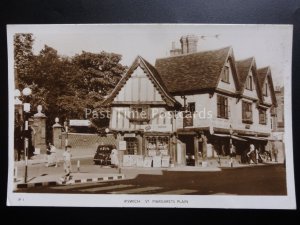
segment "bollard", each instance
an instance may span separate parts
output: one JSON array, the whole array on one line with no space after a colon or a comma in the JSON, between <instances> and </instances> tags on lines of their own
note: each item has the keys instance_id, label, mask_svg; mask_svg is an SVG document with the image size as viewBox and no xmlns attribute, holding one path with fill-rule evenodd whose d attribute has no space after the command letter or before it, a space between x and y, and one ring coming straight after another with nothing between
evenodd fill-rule
<instances>
[{"instance_id":1,"label":"bollard","mask_svg":"<svg viewBox=\"0 0 300 225\"><path fill-rule=\"evenodd\" d=\"M80 172L80 160L78 160L77 163L77 172Z\"/></svg>"}]
</instances>

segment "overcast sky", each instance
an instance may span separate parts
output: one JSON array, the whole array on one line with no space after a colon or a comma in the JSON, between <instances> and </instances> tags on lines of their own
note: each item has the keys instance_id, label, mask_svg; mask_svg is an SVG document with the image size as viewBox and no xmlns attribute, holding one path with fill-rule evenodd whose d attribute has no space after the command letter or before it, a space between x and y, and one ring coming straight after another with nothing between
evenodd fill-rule
<instances>
[{"instance_id":1,"label":"overcast sky","mask_svg":"<svg viewBox=\"0 0 300 225\"><path fill-rule=\"evenodd\" d=\"M176 47L180 47L179 39L182 35L193 34L199 36L198 51L212 50L229 46L232 46L236 60L239 60L254 56L258 68L267 66L271 67L273 78L275 85L283 85L284 76L290 76L291 52L291 26L251 25L164 25L149 25L141 24L139 25L38 25L16 26L13 30L17 32L29 32L34 34L35 41L34 46L34 52L37 53L42 49L45 44L50 46L58 50L59 54L71 56L82 51L97 52L105 51L117 53L122 55L122 63L129 66L137 55L140 55L154 65L156 58L167 57L172 46L172 42L176 42Z\"/></svg>"}]
</instances>

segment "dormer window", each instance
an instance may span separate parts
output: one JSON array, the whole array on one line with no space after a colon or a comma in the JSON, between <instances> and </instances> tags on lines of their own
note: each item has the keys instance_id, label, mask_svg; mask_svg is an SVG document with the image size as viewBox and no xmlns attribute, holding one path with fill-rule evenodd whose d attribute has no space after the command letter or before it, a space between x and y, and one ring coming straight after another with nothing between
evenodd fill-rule
<instances>
[{"instance_id":1,"label":"dormer window","mask_svg":"<svg viewBox=\"0 0 300 225\"><path fill-rule=\"evenodd\" d=\"M268 83L267 82L264 84L263 95L267 97L268 95Z\"/></svg>"},{"instance_id":2,"label":"dormer window","mask_svg":"<svg viewBox=\"0 0 300 225\"><path fill-rule=\"evenodd\" d=\"M252 76L249 75L247 78L246 83L246 89L251 90L253 90L253 86L252 81L253 80Z\"/></svg>"},{"instance_id":3,"label":"dormer window","mask_svg":"<svg viewBox=\"0 0 300 225\"><path fill-rule=\"evenodd\" d=\"M222 74L221 80L224 82L229 83L229 66L225 66Z\"/></svg>"}]
</instances>

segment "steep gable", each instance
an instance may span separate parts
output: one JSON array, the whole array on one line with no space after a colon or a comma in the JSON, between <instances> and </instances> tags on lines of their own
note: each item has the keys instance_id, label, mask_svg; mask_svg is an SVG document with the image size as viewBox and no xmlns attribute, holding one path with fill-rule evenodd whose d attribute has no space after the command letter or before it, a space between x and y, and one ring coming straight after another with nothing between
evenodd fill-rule
<instances>
[{"instance_id":1,"label":"steep gable","mask_svg":"<svg viewBox=\"0 0 300 225\"><path fill-rule=\"evenodd\" d=\"M179 105L179 104L168 92L158 73L154 67L144 59L138 55L137 57L129 69L126 73L121 79L115 88L112 92L102 103L104 105L109 105L115 101L120 102L126 102L128 96L132 97L132 101L140 102L149 100L159 102L163 102L167 105L173 107ZM147 94L150 92L152 96L147 97ZM142 79L135 79L137 78L144 78ZM150 90L146 90L147 87Z\"/></svg>"},{"instance_id":2,"label":"steep gable","mask_svg":"<svg viewBox=\"0 0 300 225\"><path fill-rule=\"evenodd\" d=\"M255 59L254 57L251 57L244 60L237 61L236 64L237 69L239 78L240 85L239 94L243 95L244 96L256 99L261 100L261 90L258 78L256 66Z\"/></svg>"},{"instance_id":3,"label":"steep gable","mask_svg":"<svg viewBox=\"0 0 300 225\"><path fill-rule=\"evenodd\" d=\"M234 93L238 90L239 87L238 86L239 83L236 70L234 57L232 51L225 62L218 81L217 89L220 91L224 91Z\"/></svg>"},{"instance_id":4,"label":"steep gable","mask_svg":"<svg viewBox=\"0 0 300 225\"><path fill-rule=\"evenodd\" d=\"M262 103L269 104L273 104L271 105L277 106L277 103L274 88L271 71L270 67L265 67L257 70L258 74L258 80L261 88L262 96ZM266 91L266 83L267 85L267 94Z\"/></svg>"}]
</instances>

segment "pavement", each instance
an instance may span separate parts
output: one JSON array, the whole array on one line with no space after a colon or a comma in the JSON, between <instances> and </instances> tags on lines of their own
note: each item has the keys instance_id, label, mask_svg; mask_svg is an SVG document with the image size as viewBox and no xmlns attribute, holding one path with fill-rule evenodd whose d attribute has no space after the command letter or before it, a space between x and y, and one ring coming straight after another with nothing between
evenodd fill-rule
<instances>
[{"instance_id":1,"label":"pavement","mask_svg":"<svg viewBox=\"0 0 300 225\"><path fill-rule=\"evenodd\" d=\"M46 155L39 155L28 161L28 176L27 183L24 182L25 162L21 161L15 162L15 171L14 184L15 190L22 188L45 186L66 185L91 182L91 183L109 181L133 179L141 174L158 175L162 175L164 171L183 171L206 172L215 172L230 168L230 169L253 166L262 166L270 164L274 164L274 162L259 164L240 164L236 161L233 162L233 167L229 164L229 160L219 165L216 160L208 160L207 164L195 166L178 166L166 168L147 168L125 167L118 168L105 167L101 167L93 164L94 149L71 149L72 159L72 180L65 181L61 178L65 176L63 165L63 159L62 155L65 150L59 149L56 150L57 167L52 166L47 168L47 159ZM79 160L80 162L80 168L77 167Z\"/></svg>"}]
</instances>

